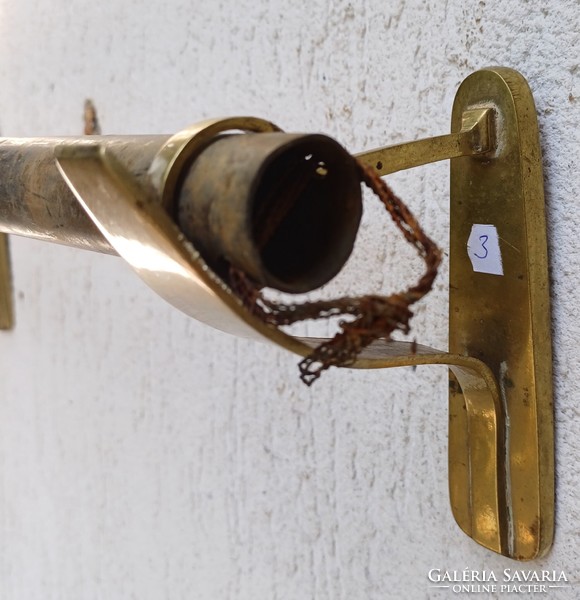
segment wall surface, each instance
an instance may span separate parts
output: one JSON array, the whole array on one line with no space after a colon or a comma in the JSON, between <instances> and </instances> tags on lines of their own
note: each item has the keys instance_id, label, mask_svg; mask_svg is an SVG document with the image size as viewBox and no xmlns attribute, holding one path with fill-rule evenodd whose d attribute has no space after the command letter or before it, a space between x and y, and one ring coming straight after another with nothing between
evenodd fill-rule
<instances>
[{"instance_id":1,"label":"wall surface","mask_svg":"<svg viewBox=\"0 0 580 600\"><path fill-rule=\"evenodd\" d=\"M446 474L446 369L434 367L376 372L332 371L309 389L299 382L295 357L275 348L232 338L188 319L154 296L119 259L12 238L17 328L0 336L0 600L113 599L324 599L449 598L452 592L431 590L427 576L429 569L504 569L518 566L479 547L459 531L449 511ZM291 2L261 0L165 1L3 0L0 4L0 130L5 136L80 135L84 98L95 100L104 133L171 133L210 115L253 114L271 119L290 131L325 131L354 151L448 131L452 100L460 81L472 71L493 63L517 68L529 79L537 104L543 143L552 281L557 466L557 528L553 551L525 568L565 570L572 587L552 592L551 599L580 596L580 394L577 383L580 339L578 233L580 229L580 127L580 27L577 1L471 0L387 0ZM373 198L368 198L363 228L352 263L332 286L332 292L397 290L420 270ZM448 244L448 166L441 163L393 177L391 181L442 247ZM418 309L413 332L422 343L446 347L446 266L432 295Z\"/></svg>"}]
</instances>

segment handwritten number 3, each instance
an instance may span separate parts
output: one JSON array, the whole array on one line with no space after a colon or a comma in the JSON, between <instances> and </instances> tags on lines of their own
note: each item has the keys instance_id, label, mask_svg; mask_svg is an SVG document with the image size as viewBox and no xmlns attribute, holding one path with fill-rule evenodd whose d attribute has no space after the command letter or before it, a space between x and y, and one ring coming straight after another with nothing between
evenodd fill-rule
<instances>
[{"instance_id":1,"label":"handwritten number 3","mask_svg":"<svg viewBox=\"0 0 580 600\"><path fill-rule=\"evenodd\" d=\"M488 250L485 245L487 242L489 238L489 236L485 235L480 235L479 238L483 251L486 253L482 256L474 252L474 256L480 259L484 259L487 258L488 254Z\"/></svg>"}]
</instances>

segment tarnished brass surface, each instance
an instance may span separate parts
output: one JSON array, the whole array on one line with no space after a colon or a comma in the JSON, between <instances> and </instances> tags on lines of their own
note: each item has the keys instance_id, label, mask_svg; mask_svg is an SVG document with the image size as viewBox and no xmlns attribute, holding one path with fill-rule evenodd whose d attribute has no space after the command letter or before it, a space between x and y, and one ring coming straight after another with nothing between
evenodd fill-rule
<instances>
[{"instance_id":1,"label":"tarnished brass surface","mask_svg":"<svg viewBox=\"0 0 580 600\"><path fill-rule=\"evenodd\" d=\"M266 120L254 117L241 116L205 120L189 127L169 137L157 152L148 169L148 173L151 183L162 199L162 203L170 213L174 213L176 209L176 197L179 181L183 174L183 169L194 160L199 153L221 133L228 131L238 131L258 133L273 132L282 132L278 126Z\"/></svg>"},{"instance_id":2,"label":"tarnished brass surface","mask_svg":"<svg viewBox=\"0 0 580 600\"><path fill-rule=\"evenodd\" d=\"M58 166L65 180L85 210L117 253L129 263L140 277L156 292L181 311L218 329L244 337L264 340L269 339L293 351L304 354L308 352L308 347L278 330L268 326L248 312L221 279L207 265L199 253L186 238L162 206L154 201L144 202L141 191L121 164L103 148L87 147L85 152L63 148L58 159Z\"/></svg>"},{"instance_id":3,"label":"tarnished brass surface","mask_svg":"<svg viewBox=\"0 0 580 600\"><path fill-rule=\"evenodd\" d=\"M460 130L462 115L472 106L486 105L494 108L498 124L497 149L486 158L456 158L451 161L450 329L449 349L451 353L480 359L491 369L501 393L502 433L506 443L497 463L498 479L503 480L505 510L500 524L505 540L501 553L524 561L543 555L552 544L554 509L554 482L551 347L546 230L540 146L534 102L524 78L513 70L498 68L476 72L464 81L457 94L453 109L452 130ZM475 480L490 464L473 454L487 436L485 430L474 433L472 412L464 410L466 400L452 377L450 393L450 484L452 508L459 525L476 540L487 546L487 540L478 527L485 514L476 505ZM473 224L493 225L497 228L504 275L475 272L467 255L467 244Z\"/></svg>"},{"instance_id":4,"label":"tarnished brass surface","mask_svg":"<svg viewBox=\"0 0 580 600\"><path fill-rule=\"evenodd\" d=\"M359 161L376 169L379 174L383 176L402 170L456 157L485 154L493 149L494 139L493 108L488 107L482 108L469 108L462 115L462 125L458 132L400 144L363 152L356 155Z\"/></svg>"},{"instance_id":5,"label":"tarnished brass surface","mask_svg":"<svg viewBox=\"0 0 580 600\"><path fill-rule=\"evenodd\" d=\"M0 231L108 253L115 252L81 207L60 175L55 162L56 151L82 155L92 148L104 149L140 188L140 195L163 205L215 271L222 275L230 263L245 272L260 284L292 293L303 293L322 286L339 272L352 251L362 212L362 200L358 173L351 155L335 141L324 135L282 133L268 121L239 118L205 123L201 129L194 128L173 136L93 136L89 138L40 138L0 140L0 173L10 174L0 178ZM216 137L216 133L225 126L261 133ZM158 184L164 188L156 193Z\"/></svg>"},{"instance_id":6,"label":"tarnished brass surface","mask_svg":"<svg viewBox=\"0 0 580 600\"><path fill-rule=\"evenodd\" d=\"M180 197L192 198L190 202L179 202L176 219L180 228L195 245L213 270L218 272L228 264L234 264L260 285L291 293L304 293L320 287L337 275L352 252L362 214L362 197L358 171L351 155L333 139L319 134L294 134L268 133L219 136L197 156L182 179Z\"/></svg>"},{"instance_id":7,"label":"tarnished brass surface","mask_svg":"<svg viewBox=\"0 0 580 600\"><path fill-rule=\"evenodd\" d=\"M93 136L86 138L0 138L0 232L8 233L110 254L114 252L74 197L58 171L55 161L55 151L57 147L75 147L79 144L99 147L106 145L110 153L123 163L132 177L145 189L148 184L147 168L168 136Z\"/></svg>"},{"instance_id":8,"label":"tarnished brass surface","mask_svg":"<svg viewBox=\"0 0 580 600\"><path fill-rule=\"evenodd\" d=\"M551 545L553 532L553 435L551 385L551 360L546 245L541 162L533 100L524 79L514 71L499 68L478 71L462 84L454 104L452 134L360 154L359 159L385 173L451 157L451 212L450 353L402 342L377 342L361 352L353 368L377 368L429 364L447 364L453 374L450 383L449 466L450 495L453 513L461 528L477 542L494 551L523 561L543 555ZM152 289L185 313L223 331L272 342L304 357L322 340L293 337L265 323L249 312L177 227L168 212L179 189L180 172L217 134L234 129L258 132L277 130L276 126L258 119L244 117L205 122L170 139L160 147L149 170L158 199L143 192L144 187L105 144L60 148L57 165L66 182L109 246L127 261ZM499 233L504 275L475 273L467 254L467 242L473 224L494 225Z\"/></svg>"},{"instance_id":9,"label":"tarnished brass surface","mask_svg":"<svg viewBox=\"0 0 580 600\"><path fill-rule=\"evenodd\" d=\"M0 234L0 330L7 330L12 328L14 323L11 267L8 240L8 236L4 234Z\"/></svg>"},{"instance_id":10,"label":"tarnished brass surface","mask_svg":"<svg viewBox=\"0 0 580 600\"><path fill-rule=\"evenodd\" d=\"M544 553L551 545L553 521L553 464L545 226L543 219L541 167L533 103L522 76L508 70L484 70L473 75L463 84L455 103L452 135L410 144L408 151L398 145L358 156L371 165L380 156L382 170L388 172L452 156L452 184L450 353L393 342L375 343L360 354L354 368L377 368L425 364L447 364L451 368L449 470L452 510L461 528L483 546L516 559L531 559ZM141 203L137 189L124 184L131 179L106 151L88 156L64 153L59 159L60 168L77 197L106 238L152 288L185 313L230 333L268 340L304 357L319 340L295 338L267 325L248 312L183 236L158 203ZM506 271L504 276L474 274L467 256L467 239L472 224L495 224L500 231ZM214 135L248 120L203 123L186 142L191 151L207 143L208 131ZM167 178L167 167L158 182Z\"/></svg>"},{"instance_id":11,"label":"tarnished brass surface","mask_svg":"<svg viewBox=\"0 0 580 600\"><path fill-rule=\"evenodd\" d=\"M180 310L221 330L245 337L271 341L301 356L308 355L311 348L323 340L290 337L279 329L268 326L249 312L214 273L205 264L199 255L184 238L167 214L157 203L141 203L137 190L126 184L127 178L106 154L77 155L69 156L65 154L59 158L60 169L81 203L107 239L150 287ZM484 363L472 357L452 355L420 345L413 352L409 343L397 342L378 342L363 351L355 363L354 368L381 368L408 365L449 364L461 383L463 395L472 415L471 425L474 431L486 431L475 451L476 458L489 466L473 481L475 501L485 519L480 519L478 529L485 538L486 546L500 552L502 547L499 523L502 508L499 503L501 482L497 476L497 456L501 452L499 391L491 373Z\"/></svg>"}]
</instances>

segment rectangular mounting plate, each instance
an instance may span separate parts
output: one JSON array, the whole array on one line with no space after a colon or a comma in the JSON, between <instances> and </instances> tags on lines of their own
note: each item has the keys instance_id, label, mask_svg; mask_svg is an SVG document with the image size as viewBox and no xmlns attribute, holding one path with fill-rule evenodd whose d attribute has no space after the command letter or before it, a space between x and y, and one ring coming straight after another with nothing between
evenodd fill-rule
<instances>
[{"instance_id":1,"label":"rectangular mounting plate","mask_svg":"<svg viewBox=\"0 0 580 600\"><path fill-rule=\"evenodd\" d=\"M460 157L451 159L450 322L449 353L481 359L495 375L501 396L497 458L499 519L500 543L492 547L485 538L489 516L478 509L472 494L474 478L495 466L478 459L479 433L470 432L470 422L463 395L454 375L450 374L449 462L450 497L454 517L463 530L481 544L518 560L534 559L546 553L552 544L554 515L554 466L551 349L547 247L542 168L537 121L533 98L524 78L512 69L494 68L476 72L467 78L458 90L453 109L452 132L460 131L463 112L477 108L493 108L495 116L495 150L480 157Z\"/></svg>"}]
</instances>

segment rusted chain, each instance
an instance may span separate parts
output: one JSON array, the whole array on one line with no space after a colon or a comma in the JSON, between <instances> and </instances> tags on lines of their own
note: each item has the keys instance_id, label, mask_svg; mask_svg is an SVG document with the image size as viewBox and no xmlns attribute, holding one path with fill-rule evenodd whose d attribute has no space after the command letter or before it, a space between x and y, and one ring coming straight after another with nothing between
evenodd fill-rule
<instances>
[{"instance_id":1,"label":"rusted chain","mask_svg":"<svg viewBox=\"0 0 580 600\"><path fill-rule=\"evenodd\" d=\"M413 314L409 308L431 290L441 259L441 251L425 233L411 212L403 202L378 175L374 169L356 162L361 181L376 194L407 241L413 245L425 263L427 269L417 283L406 291L385 296L372 294L354 298L350 297L292 304L285 304L267 299L257 284L237 268L230 267L230 286L250 312L268 324L278 327L305 320L327 318L340 315L350 315L354 317L350 322L342 319L339 323L340 331L331 339L321 344L299 363L300 375L303 382L310 386L327 369L332 366L346 367L353 364L362 350L377 339L389 339L393 331L410 332L409 322Z\"/></svg>"}]
</instances>

